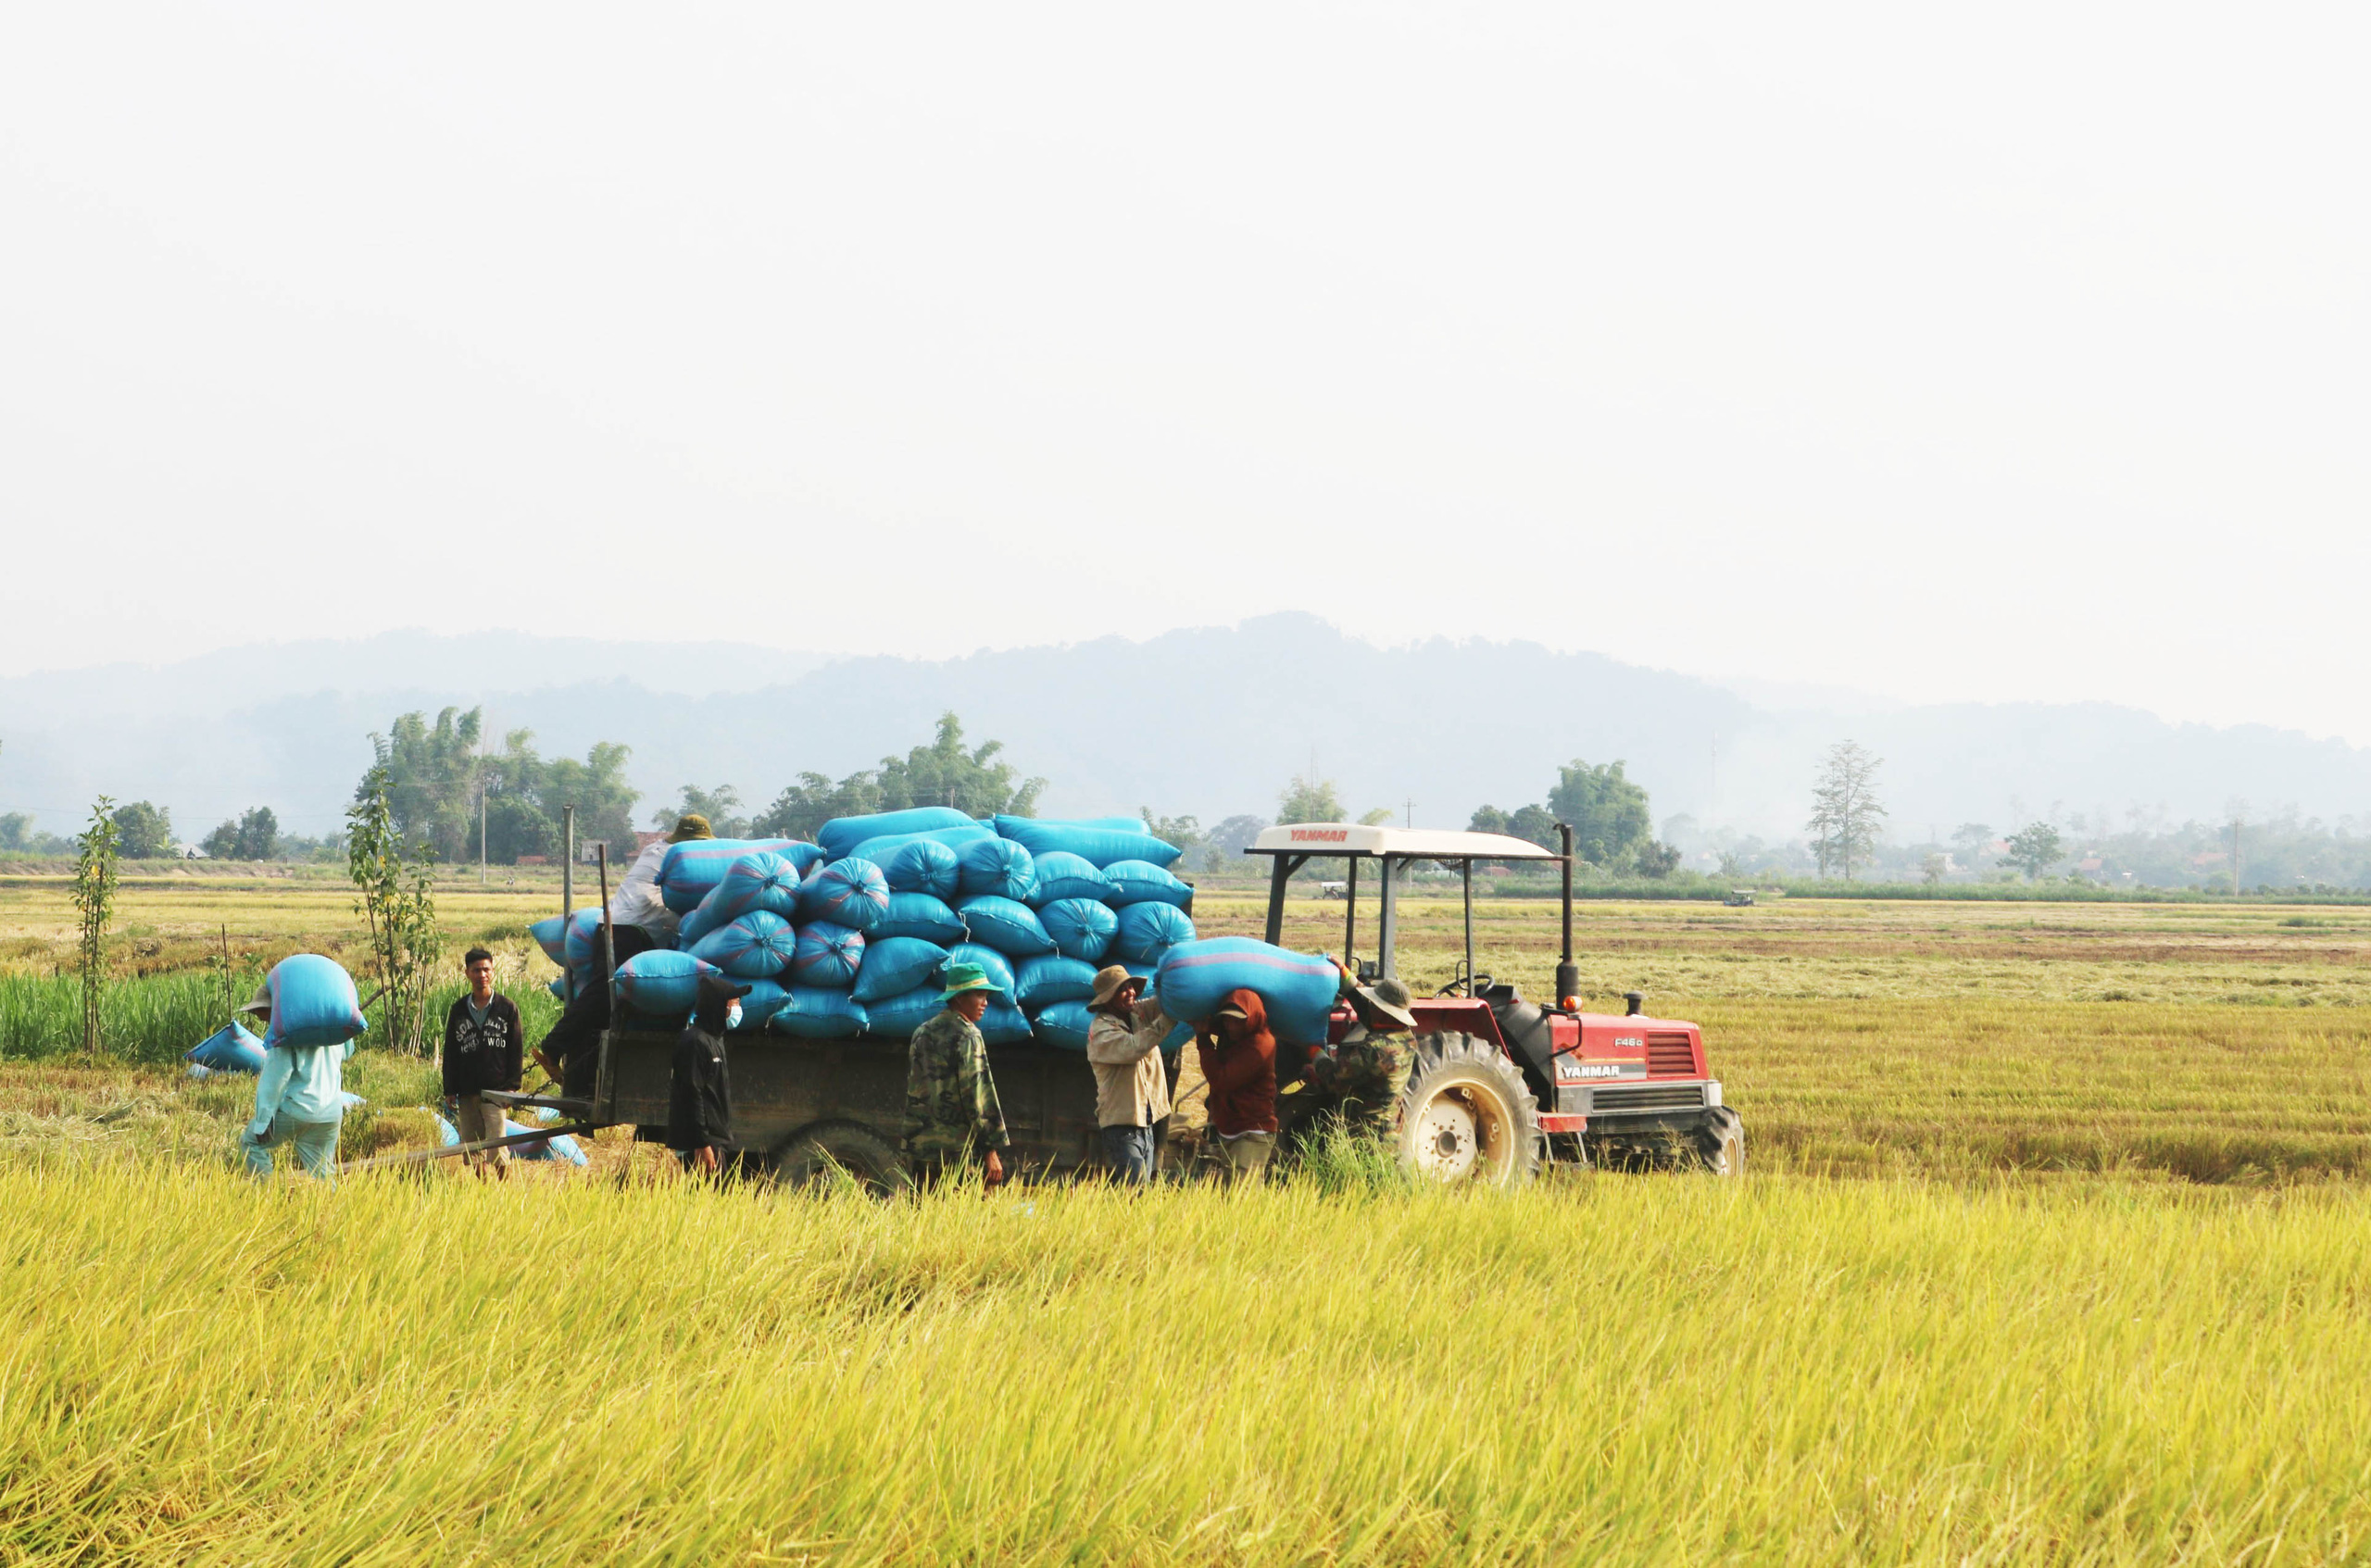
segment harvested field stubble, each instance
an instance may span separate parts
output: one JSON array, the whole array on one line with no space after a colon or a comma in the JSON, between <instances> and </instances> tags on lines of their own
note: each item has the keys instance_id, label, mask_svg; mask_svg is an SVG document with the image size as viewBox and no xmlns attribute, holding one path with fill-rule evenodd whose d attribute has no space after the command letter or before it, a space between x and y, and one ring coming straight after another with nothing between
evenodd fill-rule
<instances>
[{"instance_id":1,"label":"harvested field stubble","mask_svg":"<svg viewBox=\"0 0 2371 1568\"><path fill-rule=\"evenodd\" d=\"M1302 1188L1123 1196L1092 1188L893 1205L588 1182L554 1188L358 1177L336 1191L257 1190L208 1173L48 1162L0 1172L1 1552L16 1561L988 1562L2310 1562L2353 1558L2371 1530L2370 1211L2352 1189L2264 1199L2177 1188L1941 1189L1920 1184L1590 1178L1524 1196L1322 1198Z\"/></svg>"}]
</instances>

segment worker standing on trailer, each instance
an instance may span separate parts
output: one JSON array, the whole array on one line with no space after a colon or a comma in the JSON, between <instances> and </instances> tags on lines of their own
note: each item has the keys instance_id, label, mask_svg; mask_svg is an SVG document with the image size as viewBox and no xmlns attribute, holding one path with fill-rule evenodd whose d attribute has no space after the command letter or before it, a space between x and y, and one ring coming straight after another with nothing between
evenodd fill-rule
<instances>
[{"instance_id":1,"label":"worker standing on trailer","mask_svg":"<svg viewBox=\"0 0 2371 1568\"><path fill-rule=\"evenodd\" d=\"M1206 1106L1211 1130L1216 1134L1225 1181L1259 1180L1273 1154L1279 1126L1274 1038L1268 1029L1264 1003L1256 992L1239 988L1230 993L1211 1021L1198 1031L1198 1057L1208 1088Z\"/></svg>"},{"instance_id":2,"label":"worker standing on trailer","mask_svg":"<svg viewBox=\"0 0 2371 1568\"><path fill-rule=\"evenodd\" d=\"M709 973L699 978L692 1020L679 1035L672 1060L667 1140L686 1171L710 1176L718 1174L733 1152L732 1098L723 1035L740 1023L741 999L751 988Z\"/></svg>"},{"instance_id":3,"label":"worker standing on trailer","mask_svg":"<svg viewBox=\"0 0 2371 1568\"><path fill-rule=\"evenodd\" d=\"M470 988L452 1004L445 1020L441 1058L443 1087L458 1136L464 1144L503 1137L506 1118L500 1104L483 1098L483 1090L516 1091L521 1086L523 1027L516 1004L493 988L494 956L483 947L473 947L464 956L463 966ZM495 1148L463 1158L482 1171L488 1166L507 1179L509 1149Z\"/></svg>"},{"instance_id":4,"label":"worker standing on trailer","mask_svg":"<svg viewBox=\"0 0 2371 1568\"><path fill-rule=\"evenodd\" d=\"M665 839L647 846L636 858L608 907L612 922L621 926L638 926L649 933L656 946L674 947L680 916L666 907L658 881L668 849L678 844L714 837L710 825L703 814L690 813L680 817L676 827Z\"/></svg>"},{"instance_id":5,"label":"worker standing on trailer","mask_svg":"<svg viewBox=\"0 0 2371 1568\"><path fill-rule=\"evenodd\" d=\"M1007 1174L1000 1154L1010 1145L978 1023L997 988L979 964L958 962L945 968L944 1009L917 1030L910 1042L905 1142L918 1185L928 1186L967 1179L972 1168L981 1170L984 1192L1001 1185Z\"/></svg>"},{"instance_id":6,"label":"worker standing on trailer","mask_svg":"<svg viewBox=\"0 0 2371 1568\"><path fill-rule=\"evenodd\" d=\"M1099 1136L1106 1158L1122 1182L1141 1185L1153 1180L1162 1129L1171 1111L1167 1073L1158 1047L1173 1023L1156 1003L1139 1001L1145 982L1115 964L1098 972L1089 1008L1092 1017L1085 1051L1097 1079Z\"/></svg>"}]
</instances>

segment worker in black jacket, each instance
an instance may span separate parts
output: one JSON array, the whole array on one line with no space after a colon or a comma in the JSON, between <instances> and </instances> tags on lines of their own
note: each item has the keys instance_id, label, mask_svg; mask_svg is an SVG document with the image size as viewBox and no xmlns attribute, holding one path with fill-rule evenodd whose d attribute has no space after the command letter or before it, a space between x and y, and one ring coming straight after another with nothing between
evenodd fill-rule
<instances>
[{"instance_id":1,"label":"worker in black jacket","mask_svg":"<svg viewBox=\"0 0 2371 1568\"><path fill-rule=\"evenodd\" d=\"M444 1094L461 1142L477 1142L504 1136L504 1112L498 1104L482 1098L483 1090L517 1091L521 1084L523 1025L514 1002L493 989L494 955L482 947L472 947L463 957L470 989L453 1002L445 1020L441 1058ZM471 1164L507 1177L508 1148L496 1148L463 1157Z\"/></svg>"},{"instance_id":2,"label":"worker in black jacket","mask_svg":"<svg viewBox=\"0 0 2371 1568\"><path fill-rule=\"evenodd\" d=\"M700 977L692 1022L681 1032L673 1053L667 1141L686 1170L713 1175L733 1152L731 1095L723 1035L739 1023L740 1001L751 989L713 973Z\"/></svg>"}]
</instances>

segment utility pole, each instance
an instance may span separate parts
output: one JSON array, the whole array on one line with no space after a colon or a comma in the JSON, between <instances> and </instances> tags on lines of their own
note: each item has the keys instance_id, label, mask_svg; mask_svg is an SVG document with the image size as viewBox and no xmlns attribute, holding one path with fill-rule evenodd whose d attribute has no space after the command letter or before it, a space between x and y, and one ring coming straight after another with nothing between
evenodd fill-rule
<instances>
[{"instance_id":1,"label":"utility pole","mask_svg":"<svg viewBox=\"0 0 2371 1568\"><path fill-rule=\"evenodd\" d=\"M1412 797L1409 797L1404 802L1404 809L1405 815L1404 822L1406 826L1412 829Z\"/></svg>"}]
</instances>

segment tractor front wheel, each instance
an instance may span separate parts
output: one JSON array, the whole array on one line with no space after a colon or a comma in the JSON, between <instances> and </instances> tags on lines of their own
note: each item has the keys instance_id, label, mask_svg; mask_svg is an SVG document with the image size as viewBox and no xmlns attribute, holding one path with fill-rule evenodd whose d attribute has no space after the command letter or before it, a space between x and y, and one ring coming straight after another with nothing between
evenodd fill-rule
<instances>
[{"instance_id":1,"label":"tractor front wheel","mask_svg":"<svg viewBox=\"0 0 2371 1568\"><path fill-rule=\"evenodd\" d=\"M1401 1166L1420 1177L1447 1184L1475 1183L1507 1189L1529 1183L1538 1171L1540 1136L1536 1103L1516 1065L1491 1043L1465 1033L1425 1035L1415 1041L1417 1061L1399 1103L1398 1150Z\"/></svg>"}]
</instances>

